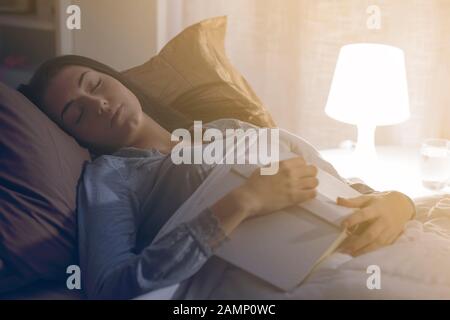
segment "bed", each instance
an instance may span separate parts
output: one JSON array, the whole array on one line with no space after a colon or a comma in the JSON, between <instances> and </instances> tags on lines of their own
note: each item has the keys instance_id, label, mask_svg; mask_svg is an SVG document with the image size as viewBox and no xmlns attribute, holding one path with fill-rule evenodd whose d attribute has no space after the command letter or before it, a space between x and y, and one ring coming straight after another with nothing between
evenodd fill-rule
<instances>
[{"instance_id":1,"label":"bed","mask_svg":"<svg viewBox=\"0 0 450 320\"><path fill-rule=\"evenodd\" d=\"M214 258L209 261L200 272L188 282L162 291L151 292L138 298L147 299L170 298L227 300L240 299L352 299L450 299L450 194L416 199L418 211L417 217L406 225L404 234L392 245L355 258L339 253L332 254L318 266L304 283L290 292L282 292L259 279L233 266L224 264L220 259ZM372 271L367 267L377 265L381 269L379 289L369 289L367 283Z\"/></svg>"},{"instance_id":2,"label":"bed","mask_svg":"<svg viewBox=\"0 0 450 320\"><path fill-rule=\"evenodd\" d=\"M441 195L416 200L418 211L417 218L406 226L406 233L393 245L355 259L343 254L334 254L322 263L302 286L290 293L281 293L251 275L231 267L226 267L215 258L193 278L185 284L173 286L145 294L135 299L140 300L151 300L170 299L175 297L187 299L450 299L450 239L444 235L450 233L450 208L447 204L436 211L436 206L443 202L450 203L450 195ZM0 295L0 299L65 300L80 300L86 298L82 291L70 291L63 284L42 281L17 291ZM366 284L368 278L367 265L378 264L382 270L381 283L381 290L368 290ZM434 226L426 223L440 218Z\"/></svg>"},{"instance_id":3,"label":"bed","mask_svg":"<svg viewBox=\"0 0 450 320\"><path fill-rule=\"evenodd\" d=\"M180 299L450 299L450 195L443 194L415 199L417 212L415 218L405 225L403 234L391 245L357 257L335 252L322 262L301 285L289 292L283 292L252 275L219 259L214 257L192 278L184 283L139 297L141 299L175 298ZM333 168L322 160L319 153L299 137L289 134L288 138L291 143L291 150L303 156L307 162L312 163L332 174ZM378 283L373 283L371 276L375 271L379 273Z\"/></svg>"}]
</instances>

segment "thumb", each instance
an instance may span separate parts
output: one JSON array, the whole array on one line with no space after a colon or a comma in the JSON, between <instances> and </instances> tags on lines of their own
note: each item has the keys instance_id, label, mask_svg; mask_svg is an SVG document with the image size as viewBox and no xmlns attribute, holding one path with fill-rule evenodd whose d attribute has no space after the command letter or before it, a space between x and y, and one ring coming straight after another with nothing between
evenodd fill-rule
<instances>
[{"instance_id":1,"label":"thumb","mask_svg":"<svg viewBox=\"0 0 450 320\"><path fill-rule=\"evenodd\" d=\"M338 197L336 201L337 205L344 206L350 208L360 208L364 206L370 201L371 197L367 195L363 195L353 198L346 198Z\"/></svg>"}]
</instances>

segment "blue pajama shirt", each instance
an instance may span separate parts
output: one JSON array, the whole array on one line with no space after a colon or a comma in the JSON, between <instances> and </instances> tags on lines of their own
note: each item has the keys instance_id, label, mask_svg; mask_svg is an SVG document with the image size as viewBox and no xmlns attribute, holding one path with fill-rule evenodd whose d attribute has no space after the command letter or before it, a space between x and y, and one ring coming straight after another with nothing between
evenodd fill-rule
<instances>
[{"instance_id":1,"label":"blue pajama shirt","mask_svg":"<svg viewBox=\"0 0 450 320\"><path fill-rule=\"evenodd\" d=\"M202 212L193 220L177 227L153 244L153 240L159 231L175 212L194 192L201 185L215 165L176 165L172 163L170 155L165 155L154 149L124 148L111 155L104 155L86 165L78 189L77 204L80 266L82 274L82 285L88 297L94 299L130 299L151 291L180 283L197 273L211 256L213 252L226 238L218 221L209 209ZM223 119L204 125L222 130L256 128L247 123L231 119ZM331 165L327 164L331 173L337 175ZM370 192L371 188L361 185L367 190L355 189Z\"/></svg>"}]
</instances>

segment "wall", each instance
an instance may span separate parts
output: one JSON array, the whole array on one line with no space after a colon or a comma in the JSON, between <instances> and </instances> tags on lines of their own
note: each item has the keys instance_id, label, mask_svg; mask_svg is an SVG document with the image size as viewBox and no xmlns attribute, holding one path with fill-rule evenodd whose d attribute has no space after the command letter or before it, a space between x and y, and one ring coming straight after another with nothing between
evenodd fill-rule
<instances>
[{"instance_id":1,"label":"wall","mask_svg":"<svg viewBox=\"0 0 450 320\"><path fill-rule=\"evenodd\" d=\"M418 145L423 139L433 137L450 137L450 97L449 93L450 73L450 44L448 35L450 31L450 0L442 0L248 0L167 0L166 18L167 23L165 40L169 39L183 28L202 19L220 15L228 15L227 51L231 60L244 75L267 106L280 126L293 131L321 148L337 146L344 139L356 139L356 127L330 119L324 111L332 78L340 47L345 44L356 42L369 42L391 44L405 50L410 98L411 118L402 124L377 128L377 144ZM369 5L377 5L381 11L381 30L371 30L367 28L367 9Z\"/></svg>"},{"instance_id":2,"label":"wall","mask_svg":"<svg viewBox=\"0 0 450 320\"><path fill-rule=\"evenodd\" d=\"M134 0L130 1L116 0L73 0L72 3L80 6L82 17L82 29L72 31L73 39L73 53L90 57L105 63L119 70L123 70L143 63L156 53L157 44L156 37L156 0Z\"/></svg>"}]
</instances>

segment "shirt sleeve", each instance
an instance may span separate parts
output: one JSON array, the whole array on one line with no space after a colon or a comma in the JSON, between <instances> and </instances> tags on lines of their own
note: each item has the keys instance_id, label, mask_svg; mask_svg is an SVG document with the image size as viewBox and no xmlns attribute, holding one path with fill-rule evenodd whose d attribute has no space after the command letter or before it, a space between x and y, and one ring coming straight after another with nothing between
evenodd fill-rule
<instances>
[{"instance_id":1,"label":"shirt sleeve","mask_svg":"<svg viewBox=\"0 0 450 320\"><path fill-rule=\"evenodd\" d=\"M78 206L80 257L83 288L90 299L130 299L147 292L173 285L188 279L200 269L212 254L215 248L219 246L226 238L224 233L218 221L208 208L199 214L196 219L179 226L153 244L147 247L139 253L135 252L137 226L135 216L137 205L135 196L120 177L116 170L106 167L92 169L87 167L79 187Z\"/></svg>"}]
</instances>

